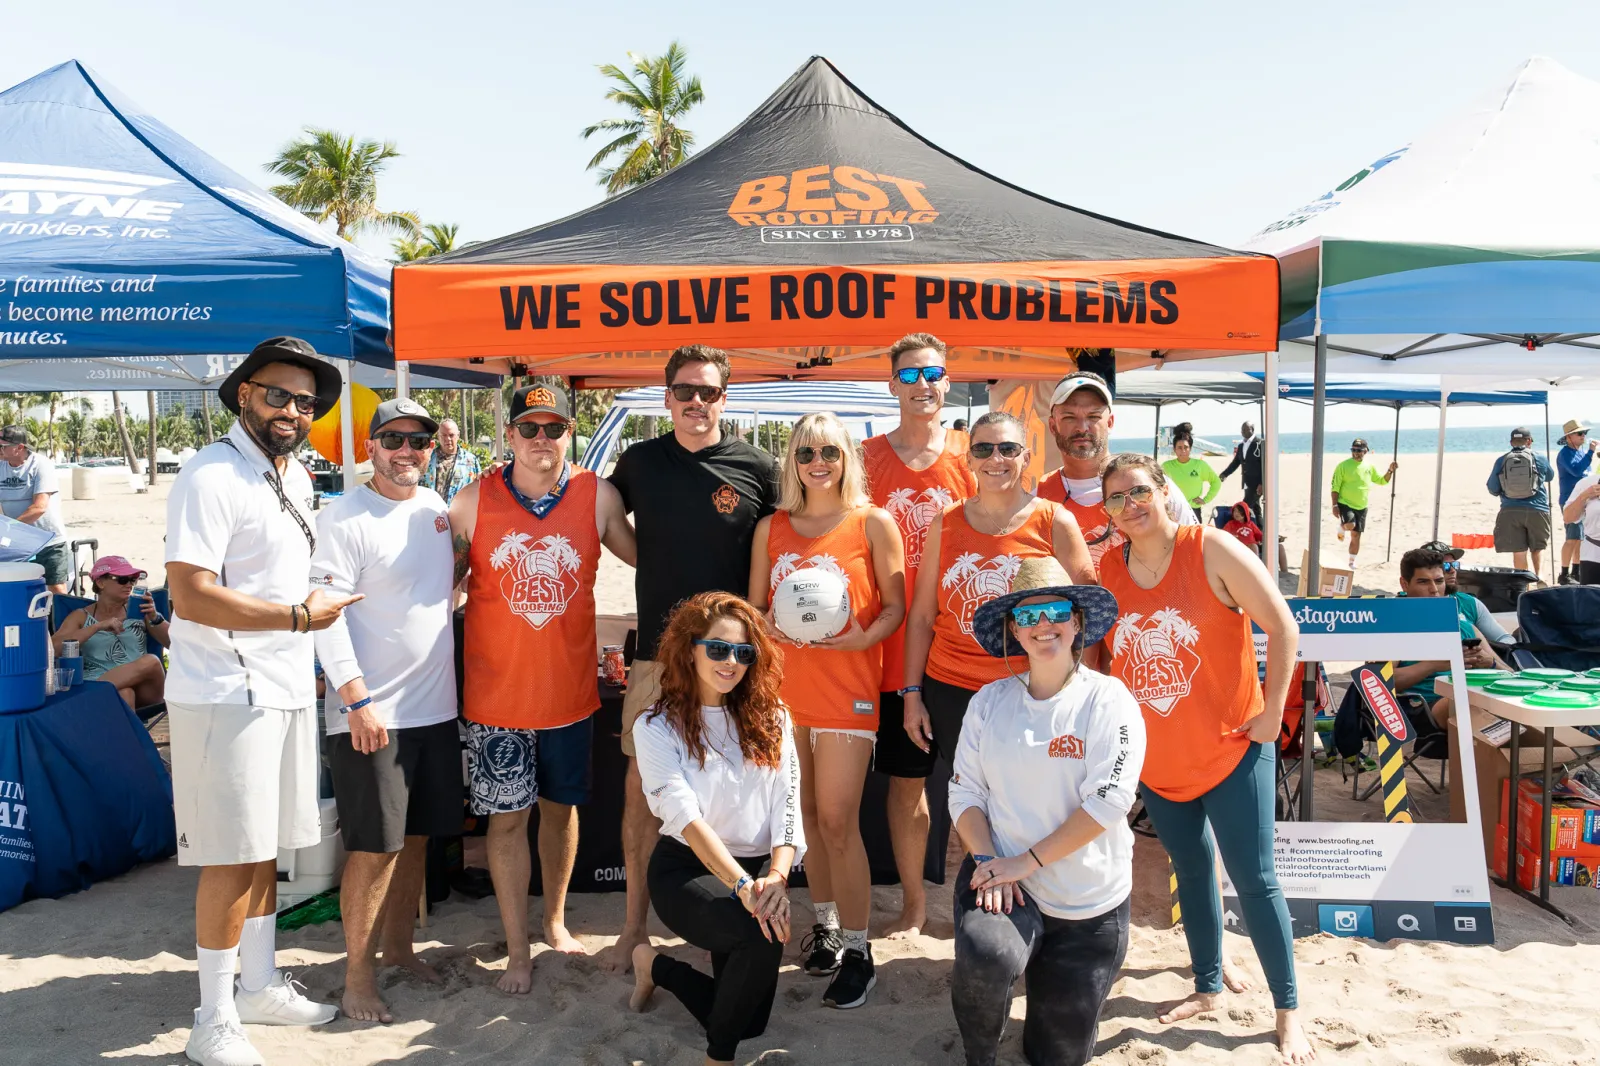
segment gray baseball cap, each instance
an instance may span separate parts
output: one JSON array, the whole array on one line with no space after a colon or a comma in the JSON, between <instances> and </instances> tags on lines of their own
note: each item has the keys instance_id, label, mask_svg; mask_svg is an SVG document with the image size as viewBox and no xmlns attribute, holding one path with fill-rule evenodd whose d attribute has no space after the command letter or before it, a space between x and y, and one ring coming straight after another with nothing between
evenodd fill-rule
<instances>
[{"instance_id":1,"label":"gray baseball cap","mask_svg":"<svg viewBox=\"0 0 1600 1066\"><path fill-rule=\"evenodd\" d=\"M405 397L398 397L382 402L377 408L370 423L368 439L374 439L382 427L391 422L403 419L413 419L421 423L430 434L438 430L438 423L420 403Z\"/></svg>"}]
</instances>

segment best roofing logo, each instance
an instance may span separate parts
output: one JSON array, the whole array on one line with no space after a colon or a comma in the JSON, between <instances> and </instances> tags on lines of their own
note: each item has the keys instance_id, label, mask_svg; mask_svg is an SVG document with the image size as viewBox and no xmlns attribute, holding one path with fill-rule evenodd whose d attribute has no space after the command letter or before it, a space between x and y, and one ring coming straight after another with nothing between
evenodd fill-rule
<instances>
[{"instance_id":1,"label":"best roofing logo","mask_svg":"<svg viewBox=\"0 0 1600 1066\"><path fill-rule=\"evenodd\" d=\"M822 164L742 182L728 208L728 216L740 226L758 228L764 243L851 242L889 242L914 240L914 226L933 223L941 214L924 193L926 185L913 179L893 176L854 166Z\"/></svg>"},{"instance_id":2,"label":"best roofing logo","mask_svg":"<svg viewBox=\"0 0 1600 1066\"><path fill-rule=\"evenodd\" d=\"M111 226L70 221L112 219L162 223L171 222L173 213L184 206L182 202L147 198L141 194L175 183L175 179L87 168L29 163L0 162L0 236L40 236L165 237L167 231L139 225ZM15 216L44 217L45 221L22 221Z\"/></svg>"}]
</instances>

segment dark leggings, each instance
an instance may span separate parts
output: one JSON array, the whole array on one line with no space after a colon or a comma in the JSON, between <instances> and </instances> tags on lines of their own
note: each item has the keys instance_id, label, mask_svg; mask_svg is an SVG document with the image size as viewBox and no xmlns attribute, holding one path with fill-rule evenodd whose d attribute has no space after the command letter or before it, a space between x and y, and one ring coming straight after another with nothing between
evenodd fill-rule
<instances>
[{"instance_id":1,"label":"dark leggings","mask_svg":"<svg viewBox=\"0 0 1600 1066\"><path fill-rule=\"evenodd\" d=\"M1287 907L1273 867L1275 756L1273 747L1253 742L1238 765L1223 781L1193 801L1177 802L1162 798L1145 785L1140 790L1158 837L1170 857L1177 878L1183 925L1198 993L1214 993L1222 991L1222 912L1217 888L1212 834L1237 892L1247 930L1265 974L1277 1009L1297 1008L1292 932Z\"/></svg>"},{"instance_id":2,"label":"dark leggings","mask_svg":"<svg viewBox=\"0 0 1600 1066\"><path fill-rule=\"evenodd\" d=\"M710 977L685 963L660 954L653 961L651 977L656 985L675 995L706 1030L708 1059L732 1062L739 1041L763 1034L774 999L784 944L766 941L755 919L687 846L663 835L652 855L647 874L651 900L662 922L685 941L711 953L713 971ZM734 857L751 875L760 875L768 859Z\"/></svg>"},{"instance_id":3,"label":"dark leggings","mask_svg":"<svg viewBox=\"0 0 1600 1066\"><path fill-rule=\"evenodd\" d=\"M970 856L963 863L955 882L955 957L951 980L951 1000L969 1066L993 1065L1011 1008L1013 987L1018 977L1024 975L1027 1007L1023 1033L1023 1057L1036 1066L1081 1066L1094 1056L1099 1016L1127 953L1130 907L1128 899L1103 915L1079 921L1045 915L1030 898L1010 912L990 913L978 906L970 883L975 866Z\"/></svg>"},{"instance_id":4,"label":"dark leggings","mask_svg":"<svg viewBox=\"0 0 1600 1066\"><path fill-rule=\"evenodd\" d=\"M1580 560L1577 571L1577 575L1580 585L1600 585L1600 563Z\"/></svg>"}]
</instances>

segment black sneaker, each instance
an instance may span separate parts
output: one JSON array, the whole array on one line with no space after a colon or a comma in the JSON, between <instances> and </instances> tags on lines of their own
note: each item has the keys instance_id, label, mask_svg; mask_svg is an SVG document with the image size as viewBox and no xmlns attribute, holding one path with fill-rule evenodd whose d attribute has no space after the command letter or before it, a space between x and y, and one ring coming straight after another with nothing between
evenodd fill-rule
<instances>
[{"instance_id":1,"label":"black sneaker","mask_svg":"<svg viewBox=\"0 0 1600 1066\"><path fill-rule=\"evenodd\" d=\"M1560 573L1558 583L1563 586L1578 584L1577 579L1568 571L1564 571Z\"/></svg>"},{"instance_id":2,"label":"black sneaker","mask_svg":"<svg viewBox=\"0 0 1600 1066\"><path fill-rule=\"evenodd\" d=\"M865 953L855 949L848 949L843 952L837 975L832 979L823 999L824 1004L839 1009L850 1009L863 1005L876 982L875 967L869 951Z\"/></svg>"},{"instance_id":3,"label":"black sneaker","mask_svg":"<svg viewBox=\"0 0 1600 1066\"><path fill-rule=\"evenodd\" d=\"M839 969L842 946L842 935L840 930L816 924L808 935L801 940L800 951L804 958L803 967L806 973L815 976L831 974Z\"/></svg>"}]
</instances>

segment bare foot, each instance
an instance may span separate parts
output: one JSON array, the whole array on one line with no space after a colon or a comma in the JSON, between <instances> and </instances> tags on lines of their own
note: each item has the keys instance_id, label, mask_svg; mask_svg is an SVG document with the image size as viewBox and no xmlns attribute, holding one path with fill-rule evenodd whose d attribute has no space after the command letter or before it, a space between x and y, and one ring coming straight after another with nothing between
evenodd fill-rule
<instances>
[{"instance_id":1,"label":"bare foot","mask_svg":"<svg viewBox=\"0 0 1600 1066\"><path fill-rule=\"evenodd\" d=\"M1218 1009L1221 1002L1221 993L1196 993L1191 995L1167 1011L1157 1017L1162 1024L1169 1024L1190 1018L1201 1013Z\"/></svg>"},{"instance_id":2,"label":"bare foot","mask_svg":"<svg viewBox=\"0 0 1600 1066\"><path fill-rule=\"evenodd\" d=\"M508 960L506 972L496 981L496 988L503 993L518 995L530 993L532 981L532 958L519 961Z\"/></svg>"},{"instance_id":3,"label":"bare foot","mask_svg":"<svg viewBox=\"0 0 1600 1066\"><path fill-rule=\"evenodd\" d=\"M385 951L382 958L382 965L405 969L413 975L430 984L443 984L443 978L435 968L412 953L393 953Z\"/></svg>"},{"instance_id":4,"label":"bare foot","mask_svg":"<svg viewBox=\"0 0 1600 1066\"><path fill-rule=\"evenodd\" d=\"M1253 984L1246 971L1224 958L1222 965L1222 979L1225 986L1230 992L1241 993L1253 990Z\"/></svg>"},{"instance_id":5,"label":"bare foot","mask_svg":"<svg viewBox=\"0 0 1600 1066\"><path fill-rule=\"evenodd\" d=\"M587 955L587 951L581 943L561 924L545 924L543 931L545 940L555 951L570 955Z\"/></svg>"},{"instance_id":6,"label":"bare foot","mask_svg":"<svg viewBox=\"0 0 1600 1066\"><path fill-rule=\"evenodd\" d=\"M356 1021L389 1024L393 1019L377 990L375 976L369 972L365 974L351 974L347 972L345 992L341 1000L341 1011L346 1017Z\"/></svg>"},{"instance_id":7,"label":"bare foot","mask_svg":"<svg viewBox=\"0 0 1600 1066\"><path fill-rule=\"evenodd\" d=\"M633 966L633 950L642 944L648 944L648 935L642 930L634 930L624 929L615 943L601 950L596 956L598 964L604 972L620 975L628 974Z\"/></svg>"},{"instance_id":8,"label":"bare foot","mask_svg":"<svg viewBox=\"0 0 1600 1066\"><path fill-rule=\"evenodd\" d=\"M917 936L926 923L926 915L925 906L912 911L903 911L897 919L882 930L880 936L887 938L905 938Z\"/></svg>"},{"instance_id":9,"label":"bare foot","mask_svg":"<svg viewBox=\"0 0 1600 1066\"><path fill-rule=\"evenodd\" d=\"M641 1012L649 1002L656 987L651 975L653 961L658 953L647 942L636 945L633 949L630 957L635 979L635 988L629 999L629 1009L634 1012Z\"/></svg>"},{"instance_id":10,"label":"bare foot","mask_svg":"<svg viewBox=\"0 0 1600 1066\"><path fill-rule=\"evenodd\" d=\"M1276 1036L1281 1055L1281 1062L1286 1066L1300 1066L1315 1061L1316 1053L1300 1024L1296 1010L1278 1010L1276 1014Z\"/></svg>"}]
</instances>

